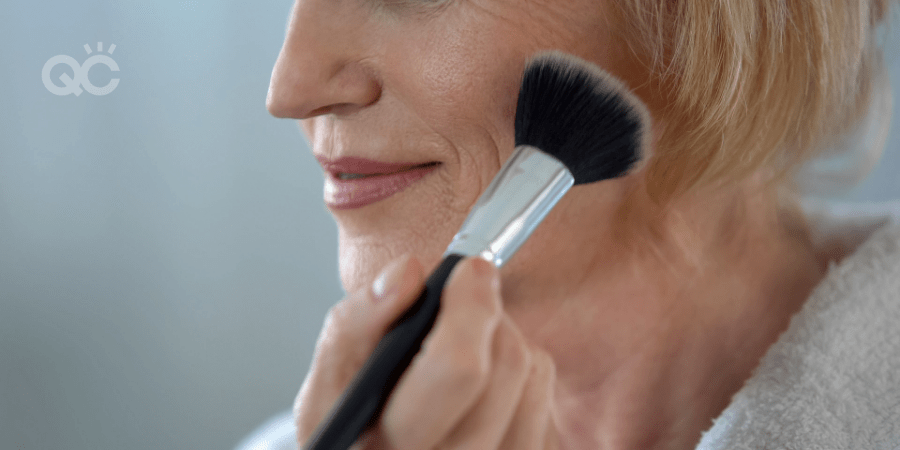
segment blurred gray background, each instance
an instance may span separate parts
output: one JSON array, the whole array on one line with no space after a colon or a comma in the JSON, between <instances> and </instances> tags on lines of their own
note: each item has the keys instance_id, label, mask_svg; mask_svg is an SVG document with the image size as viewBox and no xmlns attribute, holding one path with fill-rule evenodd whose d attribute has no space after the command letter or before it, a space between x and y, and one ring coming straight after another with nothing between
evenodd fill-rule
<instances>
[{"instance_id":1,"label":"blurred gray background","mask_svg":"<svg viewBox=\"0 0 900 450\"><path fill-rule=\"evenodd\" d=\"M322 177L294 122L267 117L264 105L270 71L279 50L291 1L50 1L40 2L6 1L0 14L0 175L0 449L229 449L270 415L289 407L308 366L314 341L328 305L342 296L337 274L335 228L321 201ZM114 44L118 74L99 64L89 74L96 87L120 77L120 85L110 95L55 96L44 87L40 74L46 60L62 53L84 63L87 43L97 55L97 43ZM852 201L900 199L900 133L893 132L883 161L867 181L840 196ZM889 54L895 86L900 90L900 60ZM54 81L68 68L59 65L50 74ZM897 48L893 31L889 48Z\"/></svg>"}]
</instances>

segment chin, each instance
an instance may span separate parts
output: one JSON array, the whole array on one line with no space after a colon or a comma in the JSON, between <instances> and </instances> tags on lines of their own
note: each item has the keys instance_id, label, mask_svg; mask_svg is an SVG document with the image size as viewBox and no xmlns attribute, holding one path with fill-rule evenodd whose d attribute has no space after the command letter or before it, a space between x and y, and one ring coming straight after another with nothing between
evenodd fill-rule
<instances>
[{"instance_id":1,"label":"chin","mask_svg":"<svg viewBox=\"0 0 900 450\"><path fill-rule=\"evenodd\" d=\"M339 269L342 286L347 293L355 292L367 288L387 265L394 260L406 254L414 255L428 274L439 263L445 249L454 233L450 231L449 238L445 239L423 239L419 233L398 229L389 232L360 235L349 235L339 225ZM436 231L437 236L443 234Z\"/></svg>"},{"instance_id":2,"label":"chin","mask_svg":"<svg viewBox=\"0 0 900 450\"><path fill-rule=\"evenodd\" d=\"M346 292L354 292L367 287L390 262L406 254L412 254L421 264L427 274L438 265L445 250L466 217L467 208L455 208L447 206L450 202L440 195L426 195L433 192L424 189L405 192L380 202L354 210L332 211L338 226L339 250L339 267L341 282Z\"/></svg>"},{"instance_id":3,"label":"chin","mask_svg":"<svg viewBox=\"0 0 900 450\"><path fill-rule=\"evenodd\" d=\"M386 246L365 245L340 236L339 241L339 270L342 286L347 293L356 292L365 287L374 280L382 268L395 258L391 249Z\"/></svg>"}]
</instances>

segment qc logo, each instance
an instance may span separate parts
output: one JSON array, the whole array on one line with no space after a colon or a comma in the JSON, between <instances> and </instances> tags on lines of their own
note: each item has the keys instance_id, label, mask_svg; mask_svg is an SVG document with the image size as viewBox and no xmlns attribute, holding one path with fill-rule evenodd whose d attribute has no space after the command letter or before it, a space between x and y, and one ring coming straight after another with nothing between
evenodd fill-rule
<instances>
[{"instance_id":1,"label":"qc logo","mask_svg":"<svg viewBox=\"0 0 900 450\"><path fill-rule=\"evenodd\" d=\"M71 94L79 96L85 91L98 96L106 95L112 92L119 84L119 78L113 78L106 86L100 87L94 86L88 78L89 71L96 64L106 65L111 71L118 72L119 68L117 64L110 56L99 54L90 57L81 65L73 57L65 55L58 55L51 58L45 63L42 72L42 80L46 88L52 93L59 96L65 96ZM57 85L50 77L51 70L59 64L64 64L70 66L74 72L74 78L69 76L68 73L63 73L59 78L63 85ZM94 53L89 45L85 43L84 48L89 55ZM97 52L103 52L103 43L97 42ZM108 50L109 55L113 54L116 47L113 43Z\"/></svg>"}]
</instances>

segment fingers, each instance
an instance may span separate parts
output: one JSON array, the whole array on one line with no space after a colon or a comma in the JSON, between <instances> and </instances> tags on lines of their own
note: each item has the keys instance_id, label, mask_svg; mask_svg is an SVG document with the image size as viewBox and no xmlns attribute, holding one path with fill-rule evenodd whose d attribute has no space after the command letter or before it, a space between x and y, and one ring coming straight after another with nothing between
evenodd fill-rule
<instances>
[{"instance_id":1,"label":"fingers","mask_svg":"<svg viewBox=\"0 0 900 450\"><path fill-rule=\"evenodd\" d=\"M353 448L406 449L539 449L553 448L557 438L550 413L554 375L552 360L545 354L531 348L511 319L503 313L497 269L485 260L470 258L459 263L445 286L440 310L433 329L389 398L378 427L368 430ZM299 443L305 443L390 326L418 297L424 281L421 265L405 257L386 268L384 276L374 283L372 289L350 295L331 309L318 343L312 367L295 404Z\"/></svg>"},{"instance_id":2,"label":"fingers","mask_svg":"<svg viewBox=\"0 0 900 450\"><path fill-rule=\"evenodd\" d=\"M504 316L495 334L493 362L490 379L482 396L474 406L472 411L456 426L444 443L446 448L461 449L494 449L498 448L508 428L513 421L517 409L521 410L520 403L533 365L531 353L527 347L523 338L508 316ZM528 411L523 410L520 415L527 415Z\"/></svg>"},{"instance_id":3,"label":"fingers","mask_svg":"<svg viewBox=\"0 0 900 450\"><path fill-rule=\"evenodd\" d=\"M494 333L502 315L499 287L499 276L495 267L482 259L471 258L462 261L454 270L444 290L440 311L432 331L423 343L422 349L402 377L388 401L382 417L382 429L386 438L394 448L432 448L444 438L481 397L490 380Z\"/></svg>"},{"instance_id":4,"label":"fingers","mask_svg":"<svg viewBox=\"0 0 900 450\"><path fill-rule=\"evenodd\" d=\"M555 381L555 365L550 356L540 350L532 353L532 366L514 415L499 448L505 450L544 450L556 448L556 437L551 415L551 403Z\"/></svg>"},{"instance_id":5,"label":"fingers","mask_svg":"<svg viewBox=\"0 0 900 450\"><path fill-rule=\"evenodd\" d=\"M371 288L354 293L334 305L328 312L322 332L317 343L317 349L331 350L333 346L339 346L341 353L346 352L345 344L352 344L357 353L367 355L372 351L391 323L407 308L412 304L423 285L423 274L421 266L415 259L407 255L391 262L373 282ZM322 355L332 353L323 351Z\"/></svg>"},{"instance_id":6,"label":"fingers","mask_svg":"<svg viewBox=\"0 0 900 450\"><path fill-rule=\"evenodd\" d=\"M310 371L301 388L295 402L295 416L297 424L299 441L303 442L310 436L363 364L394 320L414 302L424 283L424 275L421 265L413 258L405 256L388 265L370 288L349 295L330 309L319 337Z\"/></svg>"},{"instance_id":7,"label":"fingers","mask_svg":"<svg viewBox=\"0 0 900 450\"><path fill-rule=\"evenodd\" d=\"M354 293L336 304L329 311L317 343L314 364L322 369L319 373L327 376L336 384L345 385L373 350L390 325L415 299L423 284L422 268L416 260L406 255L390 263L373 283L371 289Z\"/></svg>"},{"instance_id":8,"label":"fingers","mask_svg":"<svg viewBox=\"0 0 900 450\"><path fill-rule=\"evenodd\" d=\"M407 449L501 449L518 450L555 448L556 436L550 412L555 376L555 365L547 353L531 348L510 317L503 313L496 270L491 264L476 259L462 261L449 280L442 299L442 307L432 332L389 400L382 417L381 428L386 448Z\"/></svg>"}]
</instances>

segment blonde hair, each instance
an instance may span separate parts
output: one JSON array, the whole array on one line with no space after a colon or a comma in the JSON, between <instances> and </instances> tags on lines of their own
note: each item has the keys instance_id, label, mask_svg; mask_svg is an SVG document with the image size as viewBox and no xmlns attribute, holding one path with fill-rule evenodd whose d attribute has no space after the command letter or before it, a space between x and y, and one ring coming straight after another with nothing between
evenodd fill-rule
<instances>
[{"instance_id":1,"label":"blonde hair","mask_svg":"<svg viewBox=\"0 0 900 450\"><path fill-rule=\"evenodd\" d=\"M884 21L894 0L621 0L616 3L626 41L641 62L650 68L652 84L664 98L665 110L655 112L664 124L647 171L647 190L658 204L696 188L749 176L763 169L771 173L773 182L786 178L841 134L852 129L868 108L883 73L882 54L875 35L879 24Z\"/></svg>"}]
</instances>

